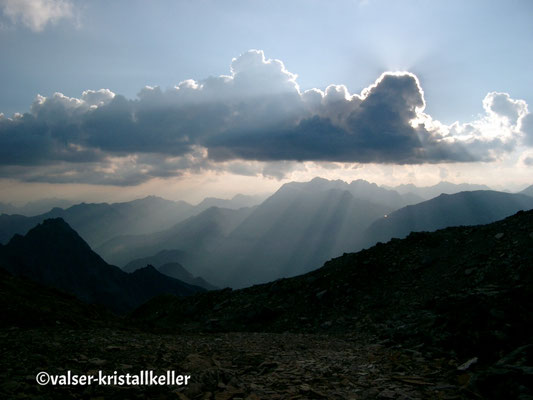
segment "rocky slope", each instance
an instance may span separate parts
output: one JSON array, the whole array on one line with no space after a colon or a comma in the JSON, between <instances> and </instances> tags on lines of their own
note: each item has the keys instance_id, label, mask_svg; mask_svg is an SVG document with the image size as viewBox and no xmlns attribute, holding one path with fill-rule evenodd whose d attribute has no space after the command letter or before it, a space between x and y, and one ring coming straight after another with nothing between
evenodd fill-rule
<instances>
[{"instance_id":1,"label":"rocky slope","mask_svg":"<svg viewBox=\"0 0 533 400\"><path fill-rule=\"evenodd\" d=\"M211 331L328 332L332 333L363 332L403 346L410 346L429 354L452 355L460 359L476 358L479 374L472 380L471 385L489 384L502 395L512 389L532 394L531 380L533 321L533 211L527 211L489 225L449 228L432 233L413 233L405 239L378 245L355 254L347 254L326 263L323 268L304 275L236 291L227 290L211 292L184 299L169 297L157 298L138 309L131 317L143 326L157 327L164 331Z\"/></svg>"}]
</instances>

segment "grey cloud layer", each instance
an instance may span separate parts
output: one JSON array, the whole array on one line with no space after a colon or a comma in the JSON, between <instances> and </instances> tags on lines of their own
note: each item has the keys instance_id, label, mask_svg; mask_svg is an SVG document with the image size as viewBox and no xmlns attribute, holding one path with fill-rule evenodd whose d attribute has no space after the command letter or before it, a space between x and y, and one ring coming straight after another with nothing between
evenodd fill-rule
<instances>
[{"instance_id":1,"label":"grey cloud layer","mask_svg":"<svg viewBox=\"0 0 533 400\"><path fill-rule=\"evenodd\" d=\"M513 149L520 143L533 145L533 120L525 102L512 99L505 93L489 93L484 101L486 115L469 124L442 125L423 112L425 105L423 92L415 75L408 73L385 73L359 95L351 95L343 85L330 85L324 92L314 89L303 92L299 89L295 75L286 70L281 60L266 60L262 51L252 50L233 60L230 75L209 78L201 82L186 80L170 90L147 87L141 90L137 99L129 100L108 90L86 91L78 100L57 93L48 98L38 96L28 113L10 118L0 117L0 176L26 180L120 184L136 184L153 177L177 176L185 170L222 169L251 172L242 166L242 160L272 162L313 161L412 164L446 162L490 161ZM266 167L264 173L278 169Z\"/></svg>"}]
</instances>

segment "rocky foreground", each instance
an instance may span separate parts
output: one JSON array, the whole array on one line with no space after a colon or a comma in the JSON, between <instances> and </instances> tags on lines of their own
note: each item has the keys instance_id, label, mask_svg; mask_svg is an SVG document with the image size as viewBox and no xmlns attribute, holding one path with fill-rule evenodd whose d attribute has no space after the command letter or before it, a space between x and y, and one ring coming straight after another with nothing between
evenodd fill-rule
<instances>
[{"instance_id":1,"label":"rocky foreground","mask_svg":"<svg viewBox=\"0 0 533 400\"><path fill-rule=\"evenodd\" d=\"M105 328L81 330L49 328L45 329L5 329L0 332L3 356L0 360L0 397L7 399L39 398L44 399L72 398L77 399L225 399L458 399L477 398L465 384L472 378L468 372L457 370L457 360L446 358L427 359L416 349L406 349L377 342L371 344L349 335L338 336L286 333L282 334L262 333L229 333L194 335L153 334ZM191 383L185 387L173 386L141 386L137 387L85 386L38 386L35 381L35 374L41 370L60 375L67 370L80 374L95 374L99 369L109 373L136 373L140 370L153 370L163 374L167 369L191 376Z\"/></svg>"}]
</instances>

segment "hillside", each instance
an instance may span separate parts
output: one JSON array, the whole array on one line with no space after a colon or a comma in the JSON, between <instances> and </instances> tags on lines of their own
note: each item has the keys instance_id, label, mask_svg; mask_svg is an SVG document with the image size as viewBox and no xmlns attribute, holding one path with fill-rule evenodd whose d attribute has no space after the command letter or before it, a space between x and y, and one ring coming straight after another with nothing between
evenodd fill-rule
<instances>
[{"instance_id":1,"label":"hillside","mask_svg":"<svg viewBox=\"0 0 533 400\"><path fill-rule=\"evenodd\" d=\"M24 328L36 328L60 326L66 329L93 326L119 326L118 322L114 316L102 306L90 305L78 299L74 296L61 291L38 284L28 279L15 276L0 266L0 317L0 328L9 328L14 326Z\"/></svg>"},{"instance_id":2,"label":"hillside","mask_svg":"<svg viewBox=\"0 0 533 400\"><path fill-rule=\"evenodd\" d=\"M7 245L0 245L0 264L14 275L26 277L40 284L56 288L75 295L85 302L105 305L114 311L121 313L128 311L159 294L190 295L204 290L161 274L152 267L148 267L138 270L131 274L126 273L114 266L107 264L102 258L92 251L88 244L62 219L49 219L30 230L25 236L15 235Z\"/></svg>"},{"instance_id":3,"label":"hillside","mask_svg":"<svg viewBox=\"0 0 533 400\"><path fill-rule=\"evenodd\" d=\"M475 356L477 363L467 381L471 387L492 398L515 398L520 393L531 393L530 369L533 327L533 211L527 211L488 225L448 228L432 233L413 233L405 239L377 245L367 250L333 259L319 269L308 274L235 291L227 290L210 292L187 298L160 297L149 302L134 312L132 318L140 325L168 332L215 331L307 332L340 333L355 332L378 336L389 343L414 348L419 352L456 357L465 360Z\"/></svg>"},{"instance_id":4,"label":"hillside","mask_svg":"<svg viewBox=\"0 0 533 400\"><path fill-rule=\"evenodd\" d=\"M133 260L123 267L124 272L133 272L148 265L154 266L157 270L166 275L190 284L193 285L202 287L209 290L218 289L201 277L195 277L182 265L177 261L185 258L185 254L178 250L163 250L153 256Z\"/></svg>"}]
</instances>

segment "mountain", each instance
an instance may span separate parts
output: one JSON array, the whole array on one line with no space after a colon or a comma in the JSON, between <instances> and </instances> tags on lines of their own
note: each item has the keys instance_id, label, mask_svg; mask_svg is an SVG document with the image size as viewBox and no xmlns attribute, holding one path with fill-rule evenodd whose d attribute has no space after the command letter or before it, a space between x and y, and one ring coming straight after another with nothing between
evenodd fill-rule
<instances>
[{"instance_id":1,"label":"mountain","mask_svg":"<svg viewBox=\"0 0 533 400\"><path fill-rule=\"evenodd\" d=\"M261 203L265 198L265 196L253 196L238 194L230 199L223 199L212 197L207 197L194 207L197 214L208 209L209 208L214 207L230 209L236 209L255 206Z\"/></svg>"},{"instance_id":2,"label":"mountain","mask_svg":"<svg viewBox=\"0 0 533 400\"><path fill-rule=\"evenodd\" d=\"M178 250L163 250L155 255L134 260L125 265L123 269L126 272L133 272L148 265L152 265L160 272L166 275L184 282L210 290L218 289L200 277L195 277L177 261L184 258L184 253Z\"/></svg>"},{"instance_id":3,"label":"mountain","mask_svg":"<svg viewBox=\"0 0 533 400\"><path fill-rule=\"evenodd\" d=\"M167 263L162 265L157 268L159 272L163 274L168 276L193 285L201 287L208 290L214 290L218 289L216 286L212 285L202 278L200 277L195 277L180 264L175 262L173 263Z\"/></svg>"},{"instance_id":4,"label":"mountain","mask_svg":"<svg viewBox=\"0 0 533 400\"><path fill-rule=\"evenodd\" d=\"M528 195L533 197L533 185L531 185L529 186L520 192L520 194Z\"/></svg>"},{"instance_id":5,"label":"mountain","mask_svg":"<svg viewBox=\"0 0 533 400\"><path fill-rule=\"evenodd\" d=\"M41 214L46 212L56 207L66 208L71 206L75 203L70 200L54 198L46 198L29 202L22 206L15 206L10 203L0 203L0 214L4 213L7 214L16 214L26 216L33 216Z\"/></svg>"},{"instance_id":6,"label":"mountain","mask_svg":"<svg viewBox=\"0 0 533 400\"><path fill-rule=\"evenodd\" d=\"M403 196L362 180L349 183L316 178L308 182L292 182L284 185L275 193L257 207L239 210L210 209L177 225L169 230L147 235L133 235L117 237L96 248L97 252L114 264L123 265L136 258L145 258L163 250L179 250L182 255L171 261L185 265L193 275L204 277L217 286L240 287L307 272L319 266L328 259L354 249L363 231L376 219L408 203L412 196Z\"/></svg>"},{"instance_id":7,"label":"mountain","mask_svg":"<svg viewBox=\"0 0 533 400\"><path fill-rule=\"evenodd\" d=\"M75 295L84 302L102 304L119 313L128 311L157 295L166 293L180 295L190 295L204 290L161 274L152 267L146 267L129 274L112 265L107 264L100 256L93 252L89 246L63 219L47 219L29 231L25 236L15 235L8 244L0 246L0 264L14 275L27 277L40 284L53 287Z\"/></svg>"},{"instance_id":8,"label":"mountain","mask_svg":"<svg viewBox=\"0 0 533 400\"><path fill-rule=\"evenodd\" d=\"M122 269L126 272L130 273L147 265L152 265L157 268L164 264L178 262L185 257L185 253L181 251L177 250L162 250L156 254L151 256L136 259L127 263Z\"/></svg>"},{"instance_id":9,"label":"mountain","mask_svg":"<svg viewBox=\"0 0 533 400\"><path fill-rule=\"evenodd\" d=\"M380 242L385 242L392 238L403 238L411 232L424 231L432 231L450 226L483 224L493 222L513 214L520 210L528 210L533 208L533 198L520 194L514 194L492 191L474 191L472 192L462 192L451 195L443 194L430 200L414 205L405 207L375 221L365 232L361 247L365 247Z\"/></svg>"},{"instance_id":10,"label":"mountain","mask_svg":"<svg viewBox=\"0 0 533 400\"><path fill-rule=\"evenodd\" d=\"M524 398L518 395L533 391L531 375L533 324L533 211L527 211L488 225L448 228L431 233L412 233L405 239L393 241L328 261L322 268L301 276L276 281L239 290L212 291L189 298L156 298L136 310L131 316L139 326L169 332L225 332L229 331L326 333L330 335L349 334L353 341L363 342L366 337L382 346L407 349L418 357L439 357L447 364L451 358L460 360L451 371L466 389L481 394L471 398ZM430 385L425 380L410 376L413 385ZM397 368L403 371L404 363L398 362ZM434 398L426 394L423 398Z\"/></svg>"},{"instance_id":11,"label":"mountain","mask_svg":"<svg viewBox=\"0 0 533 400\"><path fill-rule=\"evenodd\" d=\"M466 183L456 184L450 182L442 181L435 185L424 187L418 187L412 184L404 184L389 188L403 195L407 195L410 193L417 196L423 200L428 200L440 195L441 194L453 194L465 191L492 190L487 185L470 184Z\"/></svg>"},{"instance_id":12,"label":"mountain","mask_svg":"<svg viewBox=\"0 0 533 400\"><path fill-rule=\"evenodd\" d=\"M55 208L46 213L32 217L26 217L19 215L9 215L1 214L0 219L0 243L6 243L15 233L24 234L32 227L46 219L53 218L62 218L69 224L93 247L125 232L137 233L139 234L153 232L170 227L180 220L187 218L195 213L193 206L185 202L175 202L152 196L145 198L122 203L109 204L105 203L81 203L65 209Z\"/></svg>"},{"instance_id":13,"label":"mountain","mask_svg":"<svg viewBox=\"0 0 533 400\"><path fill-rule=\"evenodd\" d=\"M349 191L330 187L336 186L337 182L313 180L308 184L286 184L259 206L237 227L227 237L206 261L213 271L210 277L217 285L240 287L298 274L306 272L319 266L328 259L353 249L354 243L362 232L377 218L391 211L390 207L354 197ZM341 182L338 187L346 187ZM206 277L202 272L197 272Z\"/></svg>"},{"instance_id":14,"label":"mountain","mask_svg":"<svg viewBox=\"0 0 533 400\"><path fill-rule=\"evenodd\" d=\"M333 189L344 190L349 192L356 198L373 202L393 209L397 209L410 204L414 204L424 200L424 199L412 193L407 192L401 194L397 191L381 187L373 183L361 179L355 180L348 184L341 180L331 181L323 178L317 177L308 182L293 182L283 185L280 191L285 190L293 190L302 191L311 194Z\"/></svg>"},{"instance_id":15,"label":"mountain","mask_svg":"<svg viewBox=\"0 0 533 400\"><path fill-rule=\"evenodd\" d=\"M128 235L118 236L96 248L96 251L113 264L124 265L133 260L151 256L163 250L169 249L182 251L182 256L177 261L188 266L195 275L201 275L210 278L209 272L205 275L197 273L194 267L205 254L211 251L238 225L249 215L252 209L244 208L233 210L212 207L195 216L189 218L164 231L143 235Z\"/></svg>"}]
</instances>

